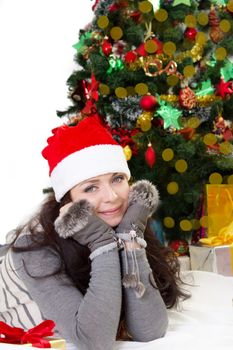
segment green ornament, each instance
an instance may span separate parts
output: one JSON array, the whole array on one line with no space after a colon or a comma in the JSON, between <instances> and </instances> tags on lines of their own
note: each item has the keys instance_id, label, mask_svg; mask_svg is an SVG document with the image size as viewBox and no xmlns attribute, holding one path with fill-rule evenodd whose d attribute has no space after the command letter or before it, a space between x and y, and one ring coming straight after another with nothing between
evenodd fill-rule
<instances>
[{"instance_id":1,"label":"green ornament","mask_svg":"<svg viewBox=\"0 0 233 350\"><path fill-rule=\"evenodd\" d=\"M191 1L189 0L174 0L173 4L171 5L174 7L181 4L188 6L191 6Z\"/></svg>"},{"instance_id":2,"label":"green ornament","mask_svg":"<svg viewBox=\"0 0 233 350\"><path fill-rule=\"evenodd\" d=\"M124 65L121 59L114 56L115 55L110 55L109 58L109 64L110 66L107 71L107 74L111 74L114 71L120 70L124 69Z\"/></svg>"},{"instance_id":3,"label":"green ornament","mask_svg":"<svg viewBox=\"0 0 233 350\"><path fill-rule=\"evenodd\" d=\"M232 62L228 60L225 66L221 68L220 73L221 71L221 76L223 77L225 82L226 82L233 78L233 63L230 63Z\"/></svg>"},{"instance_id":4,"label":"green ornament","mask_svg":"<svg viewBox=\"0 0 233 350\"><path fill-rule=\"evenodd\" d=\"M179 118L182 114L183 113L179 110L169 105L165 105L165 103L162 103L160 107L156 112L164 121L164 129L165 129L171 126L172 127L173 127L176 129L181 129L181 125L179 123Z\"/></svg>"},{"instance_id":5,"label":"green ornament","mask_svg":"<svg viewBox=\"0 0 233 350\"><path fill-rule=\"evenodd\" d=\"M214 93L214 89L211 83L211 81L209 78L207 81L201 82L201 88L195 91L196 96L201 96L210 95Z\"/></svg>"},{"instance_id":6,"label":"green ornament","mask_svg":"<svg viewBox=\"0 0 233 350\"><path fill-rule=\"evenodd\" d=\"M210 67L215 67L215 66L217 62L215 58L215 57L212 56L210 60L206 62L206 65Z\"/></svg>"},{"instance_id":7,"label":"green ornament","mask_svg":"<svg viewBox=\"0 0 233 350\"><path fill-rule=\"evenodd\" d=\"M71 46L74 48L80 53L84 52L85 51L87 47L84 43L86 39L90 39L92 34L91 32L87 32L83 34L82 34L80 38L79 42Z\"/></svg>"}]
</instances>

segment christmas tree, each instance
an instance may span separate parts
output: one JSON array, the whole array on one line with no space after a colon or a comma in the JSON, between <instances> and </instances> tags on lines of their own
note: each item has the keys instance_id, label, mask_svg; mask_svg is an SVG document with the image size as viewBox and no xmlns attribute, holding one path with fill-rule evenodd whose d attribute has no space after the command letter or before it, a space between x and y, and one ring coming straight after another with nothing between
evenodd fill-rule
<instances>
[{"instance_id":1,"label":"christmas tree","mask_svg":"<svg viewBox=\"0 0 233 350\"><path fill-rule=\"evenodd\" d=\"M155 183L160 192L161 205L156 217L161 221L168 240L180 239L194 235L204 225L203 208L205 183L233 183L233 133L232 129L233 111L233 65L232 61L233 49L232 41L233 27L233 0L205 1L181 0L147 1L121 0L96 0L93 6L93 20L79 33L79 37L74 45L77 68L68 79L69 97L72 102L66 111L57 111L59 117L67 117L71 126L83 118L97 112L109 128L118 142L122 145L134 180L145 178Z\"/></svg>"}]
</instances>

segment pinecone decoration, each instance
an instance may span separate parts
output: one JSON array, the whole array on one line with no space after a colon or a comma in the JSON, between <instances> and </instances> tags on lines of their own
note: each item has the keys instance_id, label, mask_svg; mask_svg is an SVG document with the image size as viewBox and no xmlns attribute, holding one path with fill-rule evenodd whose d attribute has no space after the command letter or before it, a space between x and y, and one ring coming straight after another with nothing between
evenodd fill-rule
<instances>
[{"instance_id":1,"label":"pinecone decoration","mask_svg":"<svg viewBox=\"0 0 233 350\"><path fill-rule=\"evenodd\" d=\"M212 7L209 13L209 17L210 31L209 35L211 39L214 43L217 43L223 38L224 34L220 28L219 23L220 25L220 21L217 15L216 11L214 7Z\"/></svg>"}]
</instances>

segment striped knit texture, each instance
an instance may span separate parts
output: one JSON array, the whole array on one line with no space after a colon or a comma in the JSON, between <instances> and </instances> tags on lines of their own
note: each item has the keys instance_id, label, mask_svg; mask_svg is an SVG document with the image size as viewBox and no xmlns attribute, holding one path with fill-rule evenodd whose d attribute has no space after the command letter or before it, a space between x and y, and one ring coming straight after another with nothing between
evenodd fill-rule
<instances>
[{"instance_id":1,"label":"striped knit texture","mask_svg":"<svg viewBox=\"0 0 233 350\"><path fill-rule=\"evenodd\" d=\"M18 327L26 329L30 329L40 323L44 320L38 306L32 299L25 285L19 277L13 263L10 250L5 256L0 265L0 320L14 327Z\"/></svg>"}]
</instances>

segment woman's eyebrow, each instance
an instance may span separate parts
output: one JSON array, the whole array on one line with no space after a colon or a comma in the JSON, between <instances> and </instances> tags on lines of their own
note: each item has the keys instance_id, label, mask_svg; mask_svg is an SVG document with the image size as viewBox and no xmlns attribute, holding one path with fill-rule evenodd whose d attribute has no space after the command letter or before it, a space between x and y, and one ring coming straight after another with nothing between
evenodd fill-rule
<instances>
[{"instance_id":1,"label":"woman's eyebrow","mask_svg":"<svg viewBox=\"0 0 233 350\"><path fill-rule=\"evenodd\" d=\"M80 186L89 184L90 183L97 183L101 180L97 179L93 179L91 180L80 182Z\"/></svg>"},{"instance_id":2,"label":"woman's eyebrow","mask_svg":"<svg viewBox=\"0 0 233 350\"><path fill-rule=\"evenodd\" d=\"M79 185L81 186L84 185L91 183L94 184L92 183L96 183L100 182L100 179L97 179L93 178L95 179L86 180L82 182L81 181ZM118 174L121 174L118 172L116 172L112 174L112 178L113 177Z\"/></svg>"}]
</instances>

